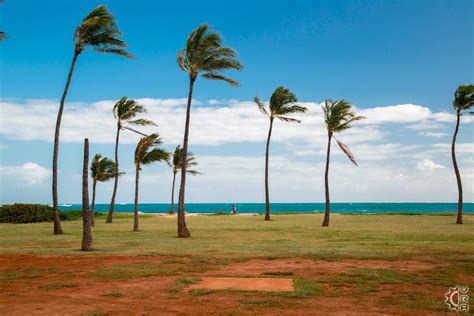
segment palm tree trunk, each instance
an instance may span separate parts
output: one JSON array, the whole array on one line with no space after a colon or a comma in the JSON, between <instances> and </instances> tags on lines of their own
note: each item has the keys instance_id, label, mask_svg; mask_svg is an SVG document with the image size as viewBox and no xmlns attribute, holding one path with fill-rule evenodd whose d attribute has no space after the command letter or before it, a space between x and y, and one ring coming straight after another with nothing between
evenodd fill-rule
<instances>
[{"instance_id":1,"label":"palm tree trunk","mask_svg":"<svg viewBox=\"0 0 474 316\"><path fill-rule=\"evenodd\" d=\"M265 220L268 221L270 220L270 207L269 190L268 175L269 155L269 149L273 123L273 119L271 117L270 121L270 125L268 133L267 141L266 145L265 166L265 200L266 204L265 215Z\"/></svg>"},{"instance_id":2,"label":"palm tree trunk","mask_svg":"<svg viewBox=\"0 0 474 316\"><path fill-rule=\"evenodd\" d=\"M190 237L190 233L186 226L184 208L185 193L186 175L186 165L187 164L183 163L181 169L181 180L180 185L177 222L178 222L178 237L183 238ZM190 77L190 82L187 106L185 126L184 137L183 142L182 161L185 162L187 161L188 147L189 129L190 119L190 114L192 99L193 89L195 78Z\"/></svg>"},{"instance_id":3,"label":"palm tree trunk","mask_svg":"<svg viewBox=\"0 0 474 316\"><path fill-rule=\"evenodd\" d=\"M325 177L325 198L326 202L325 209L325 213L323 222L322 226L329 226L330 214L330 206L329 185L329 172L330 154L330 150L332 137L332 133L328 133L328 137L327 156L326 162Z\"/></svg>"},{"instance_id":4,"label":"palm tree trunk","mask_svg":"<svg viewBox=\"0 0 474 316\"><path fill-rule=\"evenodd\" d=\"M452 145L451 150L453 165L455 172L457 182L458 190L458 207L456 224L463 224L462 214L463 202L463 192L461 178L457 163L455 151L455 144L459 128L460 121L460 117L461 115L459 111L457 113L457 118L455 130L452 141Z\"/></svg>"},{"instance_id":5,"label":"palm tree trunk","mask_svg":"<svg viewBox=\"0 0 474 316\"><path fill-rule=\"evenodd\" d=\"M171 199L171 205L169 214L172 215L174 215L174 196L175 184L176 176L176 172L173 172L173 180L172 184Z\"/></svg>"},{"instance_id":6,"label":"palm tree trunk","mask_svg":"<svg viewBox=\"0 0 474 316\"><path fill-rule=\"evenodd\" d=\"M96 185L97 181L95 180L93 180L93 188L92 201L90 213L91 226L95 226L95 205L96 189Z\"/></svg>"},{"instance_id":7,"label":"palm tree trunk","mask_svg":"<svg viewBox=\"0 0 474 316\"><path fill-rule=\"evenodd\" d=\"M136 169L135 189L134 209L134 222L133 231L138 233L139 229L138 208L138 200L139 180L139 174L140 168L137 164Z\"/></svg>"},{"instance_id":8,"label":"palm tree trunk","mask_svg":"<svg viewBox=\"0 0 474 316\"><path fill-rule=\"evenodd\" d=\"M89 251L93 250L93 244L91 226L91 217L89 213L89 204L88 181L88 174L89 152L89 142L87 137L84 142L84 155L83 168L82 191L82 200L83 230L82 244L81 251Z\"/></svg>"},{"instance_id":9,"label":"palm tree trunk","mask_svg":"<svg viewBox=\"0 0 474 316\"><path fill-rule=\"evenodd\" d=\"M60 129L65 100L68 92L75 66L79 53L75 51L72 61L65 88L62 95L58 112L56 124L55 129L54 146L53 153L53 172L52 187L53 209L54 230L54 234L63 234L62 228L60 223L58 207L58 187L57 189L58 181L58 163L59 145Z\"/></svg>"},{"instance_id":10,"label":"palm tree trunk","mask_svg":"<svg viewBox=\"0 0 474 316\"><path fill-rule=\"evenodd\" d=\"M114 180L114 187L108 214L107 218L106 223L112 223L112 221L114 210L115 201L118 185L119 172L118 155L118 148L120 133L121 127L119 123L117 125L116 139L115 146L115 154L116 174Z\"/></svg>"}]
</instances>

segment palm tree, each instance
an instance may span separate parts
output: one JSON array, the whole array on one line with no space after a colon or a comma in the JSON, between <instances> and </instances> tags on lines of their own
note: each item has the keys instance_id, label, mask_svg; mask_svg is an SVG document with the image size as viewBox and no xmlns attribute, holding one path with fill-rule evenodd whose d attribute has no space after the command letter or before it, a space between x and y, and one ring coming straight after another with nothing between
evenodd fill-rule
<instances>
[{"instance_id":1,"label":"palm tree","mask_svg":"<svg viewBox=\"0 0 474 316\"><path fill-rule=\"evenodd\" d=\"M88 178L89 149L89 142L87 138L85 138L84 143L84 152L83 167L82 190L82 205L83 227L83 231L81 251L89 251L93 250L93 244L91 226L91 217L88 210L89 206Z\"/></svg>"},{"instance_id":2,"label":"palm tree","mask_svg":"<svg viewBox=\"0 0 474 316\"><path fill-rule=\"evenodd\" d=\"M133 230L134 232L139 231L138 216L138 201L139 179L141 168L142 166L151 164L157 162L163 161L167 162L169 158L170 154L163 149L158 147L162 142L158 134L155 133L148 136L145 136L139 140L135 151L134 160L136 169L135 186L134 214L134 225Z\"/></svg>"},{"instance_id":3,"label":"palm tree","mask_svg":"<svg viewBox=\"0 0 474 316\"><path fill-rule=\"evenodd\" d=\"M325 214L322 226L328 226L330 217L329 176L330 149L332 140L334 133L339 133L352 127L351 124L365 118L362 116L358 116L353 112L351 110L352 104L344 100L339 100L335 101L329 100L325 100L325 104L323 107L325 122L328 134L328 140L325 175L325 197L326 201ZM341 149L353 163L357 166L357 162L347 146L340 141L336 139L338 144Z\"/></svg>"},{"instance_id":4,"label":"palm tree","mask_svg":"<svg viewBox=\"0 0 474 316\"><path fill-rule=\"evenodd\" d=\"M233 49L221 46L222 42L221 37L218 33L209 30L209 25L203 24L196 29L192 31L187 39L185 47L178 53L177 60L179 67L188 74L190 83L189 88L183 144L183 161L187 161L188 149L188 144L191 104L194 84L199 75L207 79L214 80L222 80L234 86L239 86L238 82L222 75L221 72L230 69L241 70L243 67L236 57L236 53ZM179 195L178 214L178 237L191 237L186 225L184 210L185 194L186 174L185 170L186 166L183 163L181 174L181 179Z\"/></svg>"},{"instance_id":5,"label":"palm tree","mask_svg":"<svg viewBox=\"0 0 474 316\"><path fill-rule=\"evenodd\" d=\"M294 93L287 88L281 86L276 88L270 99L268 111L257 95L254 100L260 111L269 118L269 128L266 145L265 164L265 200L266 204L265 215L265 220L270 221L270 206L269 191L268 176L269 154L270 141L272 132L273 124L275 118L285 122L293 122L300 123L300 120L286 116L295 113L304 113L308 109L297 104L296 105L297 99Z\"/></svg>"},{"instance_id":6,"label":"palm tree","mask_svg":"<svg viewBox=\"0 0 474 316\"><path fill-rule=\"evenodd\" d=\"M453 136L451 149L452 159L456 177L458 189L458 206L457 217L456 224L463 224L462 214L463 202L463 192L461 178L456 159L455 148L455 144L459 128L460 120L461 116L463 115L463 111L467 110L474 106L474 85L460 85L457 89L455 93L455 98L453 102L453 106L456 111L456 117L457 117L455 130ZM474 112L470 112L471 116Z\"/></svg>"},{"instance_id":7,"label":"palm tree","mask_svg":"<svg viewBox=\"0 0 474 316\"><path fill-rule=\"evenodd\" d=\"M172 215L174 214L174 194L175 182L177 173L181 171L183 159L182 161L182 156L183 150L179 144L175 149L173 154L172 165L173 179L172 183L171 200L171 206L169 214ZM189 169L198 165L192 152L188 152L186 168L186 172L191 175L197 175L202 174L195 170Z\"/></svg>"},{"instance_id":8,"label":"palm tree","mask_svg":"<svg viewBox=\"0 0 474 316\"><path fill-rule=\"evenodd\" d=\"M115 145L115 162L117 170L115 174L113 193L112 196L106 223L112 223L115 201L118 185L119 170L118 153L118 149L120 134L120 130L125 129L134 132L143 136L148 136L132 128L127 125L138 126L143 126L156 125L152 121L140 118L138 119L135 117L139 114L146 113L146 109L135 101L127 98L128 97L123 97L114 105L113 112L114 116L117 122L116 138Z\"/></svg>"},{"instance_id":9,"label":"palm tree","mask_svg":"<svg viewBox=\"0 0 474 316\"><path fill-rule=\"evenodd\" d=\"M87 15L76 29L74 35L74 53L66 83L60 102L55 129L53 157L53 172L52 191L54 215L54 234L61 234L62 230L59 219L58 206L58 192L57 188L58 168L58 157L60 130L62 115L64 109L64 105L78 56L89 46L96 52L115 54L131 58L133 56L123 49L128 45L123 41L117 38L123 34L119 30L114 18L105 5L97 7Z\"/></svg>"},{"instance_id":10,"label":"palm tree","mask_svg":"<svg viewBox=\"0 0 474 316\"><path fill-rule=\"evenodd\" d=\"M97 182L106 182L111 180L116 177L117 170L117 166L115 162L111 160L106 157L104 157L100 154L96 154L93 158L90 169L91 173L91 177L93 182L92 186L93 188L91 209L90 211L91 221L91 225L95 227L95 223L94 216L95 208L96 188Z\"/></svg>"}]
</instances>

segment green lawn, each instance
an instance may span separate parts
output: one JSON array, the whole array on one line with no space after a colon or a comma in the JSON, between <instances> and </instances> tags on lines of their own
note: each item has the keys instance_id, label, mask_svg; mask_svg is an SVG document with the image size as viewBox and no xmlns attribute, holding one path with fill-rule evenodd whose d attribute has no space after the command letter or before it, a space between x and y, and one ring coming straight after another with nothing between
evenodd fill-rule
<instances>
[{"instance_id":1,"label":"green lawn","mask_svg":"<svg viewBox=\"0 0 474 316\"><path fill-rule=\"evenodd\" d=\"M176 238L176 219L171 217L142 215L140 219L140 232L136 233L132 232L132 218L128 215L122 215L114 220L114 224L105 224L102 219L97 219L97 225L93 230L95 251L86 254L90 255L113 254L186 256L227 259L294 257L303 257L336 260L348 258L361 259L383 259L387 260L415 256L459 260L474 259L474 215L464 215L464 225L455 225L453 216L361 215L333 215L330 228L321 227L322 215L303 214L301 215L282 215L274 216L272 221L266 223L261 216L188 216L187 221L193 237L185 240ZM65 255L81 255L86 253L80 251L82 220L62 222L65 235L52 235L52 223L22 224L0 224L0 253L27 253Z\"/></svg>"}]
</instances>

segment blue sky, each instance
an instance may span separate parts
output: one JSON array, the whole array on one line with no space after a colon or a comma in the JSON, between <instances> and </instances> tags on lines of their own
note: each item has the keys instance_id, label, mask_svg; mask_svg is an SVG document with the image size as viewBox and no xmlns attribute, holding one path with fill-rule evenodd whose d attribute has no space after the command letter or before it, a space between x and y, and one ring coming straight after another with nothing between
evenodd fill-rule
<instances>
[{"instance_id":1,"label":"blue sky","mask_svg":"<svg viewBox=\"0 0 474 316\"><path fill-rule=\"evenodd\" d=\"M279 125L272 146L273 167L272 190L275 201L323 201L321 170L325 137L320 123L319 103L328 98L349 100L369 117L366 123L341 137L361 159L359 168L354 168L341 156L334 156L334 198L341 201L454 201L455 190L447 147L452 130L451 103L456 85L473 82L473 1L258 1L132 1L47 1L7 0L0 8L1 28L8 33L8 40L0 43L0 94L2 98L0 166L2 173L0 202L28 201L48 203L50 199L50 171L54 118L73 51L72 35L75 27L94 6L105 3L115 16L136 60L87 52L80 56L69 94L64 124L60 163L61 203L80 201L80 176L81 138L89 136L93 150L111 156L113 152L113 121L109 111L114 101L124 95L143 100L170 150L180 142L182 126L182 100L187 94L187 76L176 66L176 55L191 30L203 22L208 22L222 33L225 45L235 48L245 68L242 72L228 74L242 83L240 88L234 88L222 83L199 80L195 91L197 118L193 114L191 147L201 161L205 176L191 180L189 189L190 201L199 202L241 201L258 202L263 200L263 146L267 124L250 101L257 93L266 101L278 85L288 86L311 110L301 126ZM463 123L460 138L460 163L464 170L467 200L473 200L473 127L468 117ZM166 202L169 194L169 171L163 166L149 168L142 195L143 202ZM124 168L131 172L131 157L136 139L131 135L125 137L120 149ZM126 176L122 181L119 201L130 202L134 183ZM99 202L108 202L110 186L106 184L99 196ZM91 118L103 118L103 120L91 125Z\"/></svg>"}]
</instances>

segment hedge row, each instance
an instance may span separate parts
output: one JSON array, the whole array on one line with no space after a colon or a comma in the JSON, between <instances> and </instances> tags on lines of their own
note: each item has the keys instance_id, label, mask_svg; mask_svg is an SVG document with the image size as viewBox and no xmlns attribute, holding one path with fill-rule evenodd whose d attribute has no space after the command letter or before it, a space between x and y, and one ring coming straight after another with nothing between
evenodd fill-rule
<instances>
[{"instance_id":1,"label":"hedge row","mask_svg":"<svg viewBox=\"0 0 474 316\"><path fill-rule=\"evenodd\" d=\"M35 204L13 204L9 205L4 205L0 206L0 223L26 223L49 222L53 220L53 208L47 205ZM59 214L61 220L74 220L82 218L82 210L72 210L70 211L60 211ZM96 216L102 216L102 213L96 213Z\"/></svg>"}]
</instances>

